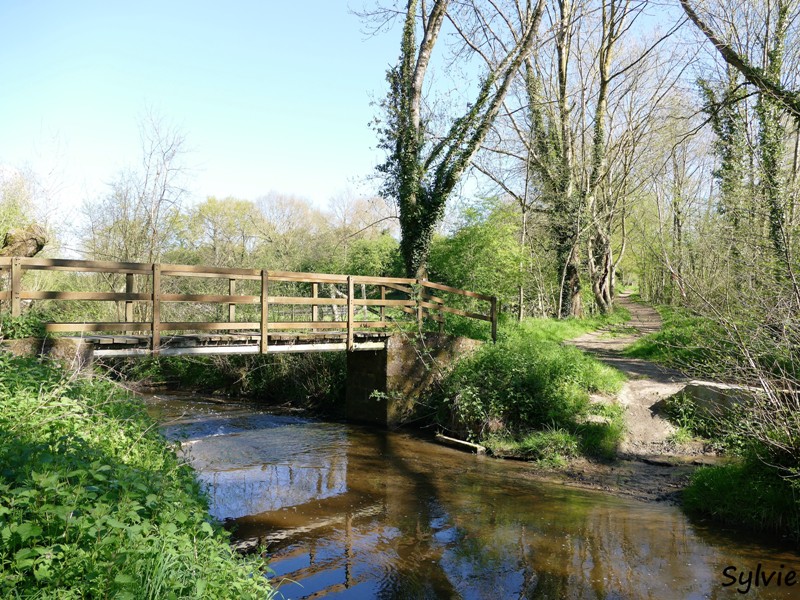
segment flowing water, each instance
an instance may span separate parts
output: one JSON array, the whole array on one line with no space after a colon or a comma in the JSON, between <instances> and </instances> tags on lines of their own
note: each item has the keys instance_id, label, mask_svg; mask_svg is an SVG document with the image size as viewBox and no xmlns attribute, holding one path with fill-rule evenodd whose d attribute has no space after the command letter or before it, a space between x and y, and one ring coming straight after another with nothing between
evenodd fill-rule
<instances>
[{"instance_id":1,"label":"flowing water","mask_svg":"<svg viewBox=\"0 0 800 600\"><path fill-rule=\"evenodd\" d=\"M622 499L598 492L581 491L532 479L533 465L475 457L404 434L266 413L253 406L161 395L145 399L167 437L178 441L210 493L211 512L234 530L234 541L241 546L265 546L273 572L271 578L285 598L499 598L585 599L800 598L800 553L787 544L725 532L692 522L675 506Z\"/></svg>"}]
</instances>

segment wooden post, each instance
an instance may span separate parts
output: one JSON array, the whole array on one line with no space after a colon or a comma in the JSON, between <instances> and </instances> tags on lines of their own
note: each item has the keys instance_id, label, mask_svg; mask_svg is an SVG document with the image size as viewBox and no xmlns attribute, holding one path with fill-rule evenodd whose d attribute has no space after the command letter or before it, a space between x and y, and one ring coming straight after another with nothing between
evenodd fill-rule
<instances>
[{"instance_id":1,"label":"wooden post","mask_svg":"<svg viewBox=\"0 0 800 600\"><path fill-rule=\"evenodd\" d=\"M498 314L497 298L493 295L490 300L491 304L491 331L492 341L495 342L497 341L497 328Z\"/></svg>"},{"instance_id":2,"label":"wooden post","mask_svg":"<svg viewBox=\"0 0 800 600\"><path fill-rule=\"evenodd\" d=\"M347 350L351 352L354 348L353 326L354 324L354 313L353 306L354 288L352 276L348 275L347 278L348 291L347 296Z\"/></svg>"},{"instance_id":3,"label":"wooden post","mask_svg":"<svg viewBox=\"0 0 800 600\"><path fill-rule=\"evenodd\" d=\"M228 308L228 322L232 323L236 321L236 307L235 303L229 303ZM229 279L229 295L233 296L236 292L236 279Z\"/></svg>"},{"instance_id":4,"label":"wooden post","mask_svg":"<svg viewBox=\"0 0 800 600\"><path fill-rule=\"evenodd\" d=\"M312 313L311 320L314 322L318 321L319 313L318 305L313 303L312 308ZM318 286L320 285L315 281L312 285L312 298L317 300L319 291Z\"/></svg>"},{"instance_id":5,"label":"wooden post","mask_svg":"<svg viewBox=\"0 0 800 600\"><path fill-rule=\"evenodd\" d=\"M20 257L13 257L11 263L11 317L19 317L21 314L21 274L22 270Z\"/></svg>"},{"instance_id":6,"label":"wooden post","mask_svg":"<svg viewBox=\"0 0 800 600\"><path fill-rule=\"evenodd\" d=\"M425 295L424 292L424 287L421 282L426 280L417 280L419 287L419 291L417 299L417 320L418 328L420 332L422 331L423 315L423 308L422 303Z\"/></svg>"},{"instance_id":7,"label":"wooden post","mask_svg":"<svg viewBox=\"0 0 800 600\"><path fill-rule=\"evenodd\" d=\"M161 275L161 264L154 263L152 266L152 327L151 350L154 355L158 355L161 342L160 338L161 328L160 319Z\"/></svg>"},{"instance_id":8,"label":"wooden post","mask_svg":"<svg viewBox=\"0 0 800 600\"><path fill-rule=\"evenodd\" d=\"M261 270L261 307L260 330L261 334L260 347L260 352L265 355L268 351L268 312L269 308L268 297L268 270Z\"/></svg>"},{"instance_id":9,"label":"wooden post","mask_svg":"<svg viewBox=\"0 0 800 600\"><path fill-rule=\"evenodd\" d=\"M382 304L380 307L380 321L385 323L385 306ZM380 287L381 299L384 303L386 299L386 289L384 285L381 285Z\"/></svg>"},{"instance_id":10,"label":"wooden post","mask_svg":"<svg viewBox=\"0 0 800 600\"><path fill-rule=\"evenodd\" d=\"M136 292L135 278L133 273L126 273L126 288L125 290L127 294L131 294ZM134 322L133 312L134 302L128 299L125 303L125 322Z\"/></svg>"}]
</instances>

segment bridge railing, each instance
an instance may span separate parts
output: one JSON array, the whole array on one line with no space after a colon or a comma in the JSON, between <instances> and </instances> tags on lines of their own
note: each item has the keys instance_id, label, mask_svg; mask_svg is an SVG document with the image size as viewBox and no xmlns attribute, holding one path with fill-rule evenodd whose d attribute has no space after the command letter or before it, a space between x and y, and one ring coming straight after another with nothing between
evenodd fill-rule
<instances>
[{"instance_id":1,"label":"bridge railing","mask_svg":"<svg viewBox=\"0 0 800 600\"><path fill-rule=\"evenodd\" d=\"M112 302L117 308L114 320L79 320L45 323L47 333L144 332L151 336L150 350L158 354L162 334L169 332L216 332L223 331L250 332L264 354L271 340L282 334L307 334L313 338L336 335L344 337L348 351L354 349L354 334L365 331L389 329L399 323L416 321L419 327L427 318L437 322L442 327L446 313L490 323L492 339L496 339L498 306L495 297L427 281L408 278L379 277L188 265L135 263L63 259L0 257L0 281L7 281L6 289L0 292L0 301L9 302L12 316L19 316L24 301L45 300L64 302ZM30 272L74 272L77 278L68 284L63 280L51 286L63 289L40 289L49 283L40 281L31 286L24 285L23 273ZM188 277L221 280L223 293L192 293ZM221 310L224 318L215 320L197 320L210 314L196 308L177 310L176 305L215 306L217 318ZM453 298L468 299L478 307L467 310ZM93 287L91 291L67 289L63 287ZM87 279L87 274L96 274L95 279ZM95 291L97 287L116 291ZM74 316L80 309L67 311Z\"/></svg>"}]
</instances>

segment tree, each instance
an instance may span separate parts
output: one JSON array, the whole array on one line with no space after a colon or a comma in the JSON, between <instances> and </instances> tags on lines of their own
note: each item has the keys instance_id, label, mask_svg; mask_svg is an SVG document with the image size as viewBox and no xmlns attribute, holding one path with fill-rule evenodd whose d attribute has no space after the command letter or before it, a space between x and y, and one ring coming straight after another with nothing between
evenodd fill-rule
<instances>
[{"instance_id":1,"label":"tree","mask_svg":"<svg viewBox=\"0 0 800 600\"><path fill-rule=\"evenodd\" d=\"M746 94L742 88L755 89L755 104L750 108L757 119L750 125L757 133L750 171L753 195L759 199L758 203L748 202L752 216L748 225L752 228L766 227L775 275L792 283L797 303L800 307L800 288L793 272L794 252L794 199L797 192L788 187L796 184L797 158L790 170L786 159L788 152L787 115L794 116L795 131L800 131L800 96L795 65L800 57L800 46L796 42L796 22L800 14L800 2L796 0L760 0L756 2L738 3L733 0L710 0L696 3L681 0L682 7L687 16L714 46L725 63L743 76L743 86L730 87L726 93L712 94L711 86L703 82L712 115L712 125L719 138L718 150L722 160L720 184L724 193L723 201L732 200L731 187L739 183L734 168L742 156L738 149L741 138L740 118L733 120L725 113L737 104L743 105L752 94ZM736 219L747 215L746 210L733 213ZM728 82L733 82L738 78L729 73Z\"/></svg>"},{"instance_id":2,"label":"tree","mask_svg":"<svg viewBox=\"0 0 800 600\"><path fill-rule=\"evenodd\" d=\"M112 191L103 198L85 203L83 212L86 219L84 251L91 258L104 260L158 262L177 232L181 203L186 191L181 184L185 171L181 161L185 153L185 138L180 131L166 124L164 119L150 112L140 121L140 135L142 147L142 163L140 168L123 171L110 185Z\"/></svg>"},{"instance_id":3,"label":"tree","mask_svg":"<svg viewBox=\"0 0 800 600\"><path fill-rule=\"evenodd\" d=\"M379 132L381 139L380 144L389 154L387 161L378 168L386 181L382 193L398 202L401 231L401 251L408 276L424 277L432 236L443 214L446 201L483 142L507 92L517 70L532 48L544 3L540 0L534 5L528 2L524 12L519 12L507 46L499 45L486 49L470 38L469 32L459 27L456 11L450 12L450 0L436 0L429 11L416 0L408 0L405 12L400 58L397 66L388 71L389 92L384 104L386 122ZM454 120L447 132L437 139L433 137L423 112L423 90L433 50L445 19L449 19L469 47L478 52L491 52L492 64L480 85L478 95L464 114ZM474 1L464 3L465 10L480 23L490 23L480 6ZM422 40L417 44L418 22L421 26Z\"/></svg>"},{"instance_id":4,"label":"tree","mask_svg":"<svg viewBox=\"0 0 800 600\"><path fill-rule=\"evenodd\" d=\"M538 52L525 58L516 85L509 94L478 168L504 191L516 198L521 208L524 240L531 212L541 213L546 219L555 263L547 266L558 276L557 314L561 317L578 316L582 313L582 292L585 266L597 306L605 313L612 308L615 273L625 249L626 217L631 200L642 185L638 164L649 149L648 139L660 125L664 103L680 74L682 61L660 48L678 28L676 24L664 34L641 33L632 27L647 5L614 0L578 2L555 0L547 13L543 28L548 34L537 44Z\"/></svg>"},{"instance_id":5,"label":"tree","mask_svg":"<svg viewBox=\"0 0 800 600\"><path fill-rule=\"evenodd\" d=\"M201 264L230 267L239 267L249 264L256 246L257 232L261 223L261 215L252 201L229 198L220 200L214 197L209 197L205 201L190 209L185 219L185 229L180 247L191 250L195 255L195 261Z\"/></svg>"},{"instance_id":6,"label":"tree","mask_svg":"<svg viewBox=\"0 0 800 600\"><path fill-rule=\"evenodd\" d=\"M712 28L707 19L702 18L689 0L678 0L687 16L712 44L726 62L740 72L748 82L769 96L797 119L800 119L800 91L790 89L781 81L775 78L775 71L755 65L746 52L736 48L733 43L725 38L725 34ZM767 10L766 15L775 14L778 33L793 20L789 15L797 9L796 2L779 1L776 10ZM730 17L740 12L735 9L731 12L723 9L717 17L724 22ZM786 41L782 36L775 36L773 43L773 51ZM761 39L769 39L768 35Z\"/></svg>"}]
</instances>

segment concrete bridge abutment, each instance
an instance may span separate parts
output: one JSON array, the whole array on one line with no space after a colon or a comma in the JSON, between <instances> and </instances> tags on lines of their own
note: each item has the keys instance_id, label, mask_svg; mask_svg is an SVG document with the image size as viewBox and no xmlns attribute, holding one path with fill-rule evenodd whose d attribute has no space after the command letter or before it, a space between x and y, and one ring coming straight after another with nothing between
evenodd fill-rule
<instances>
[{"instance_id":1,"label":"concrete bridge abutment","mask_svg":"<svg viewBox=\"0 0 800 600\"><path fill-rule=\"evenodd\" d=\"M481 345L482 341L436 333L412 334L398 333L387 337L384 350L347 352L346 419L350 421L392 427L397 426L413 414L417 401L427 395L432 385L453 366L456 360L473 352Z\"/></svg>"}]
</instances>

